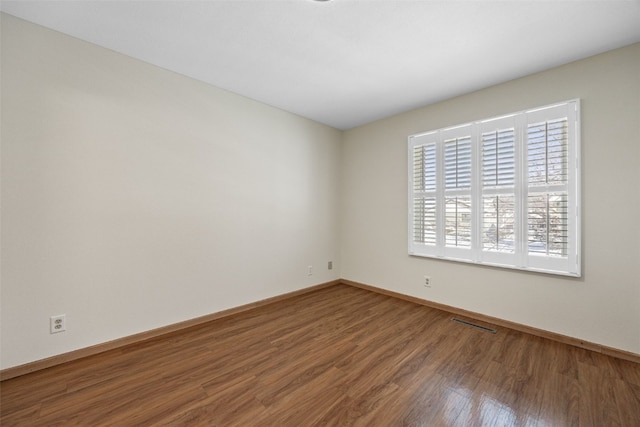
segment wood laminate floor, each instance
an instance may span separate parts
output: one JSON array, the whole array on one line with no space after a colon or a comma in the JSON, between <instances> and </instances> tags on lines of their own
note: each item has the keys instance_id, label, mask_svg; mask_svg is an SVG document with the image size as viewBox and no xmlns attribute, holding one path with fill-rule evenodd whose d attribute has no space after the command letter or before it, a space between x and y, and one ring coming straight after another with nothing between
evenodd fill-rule
<instances>
[{"instance_id":1,"label":"wood laminate floor","mask_svg":"<svg viewBox=\"0 0 640 427\"><path fill-rule=\"evenodd\" d=\"M418 426L640 426L640 365L503 328L494 334L453 322L449 313L344 285L337 285L184 331L2 382L0 386L1 426L140 426L155 425L184 426Z\"/></svg>"}]
</instances>

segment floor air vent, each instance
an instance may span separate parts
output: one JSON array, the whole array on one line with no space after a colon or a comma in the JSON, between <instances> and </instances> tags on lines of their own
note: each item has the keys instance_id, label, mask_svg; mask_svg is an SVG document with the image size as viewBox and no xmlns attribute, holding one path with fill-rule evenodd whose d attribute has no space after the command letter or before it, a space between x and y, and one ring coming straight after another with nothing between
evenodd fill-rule
<instances>
[{"instance_id":1,"label":"floor air vent","mask_svg":"<svg viewBox=\"0 0 640 427\"><path fill-rule=\"evenodd\" d=\"M453 317L455 318L452 318L452 321L469 326L488 332L495 334L497 333L497 330L483 326L464 320L457 318Z\"/></svg>"}]
</instances>

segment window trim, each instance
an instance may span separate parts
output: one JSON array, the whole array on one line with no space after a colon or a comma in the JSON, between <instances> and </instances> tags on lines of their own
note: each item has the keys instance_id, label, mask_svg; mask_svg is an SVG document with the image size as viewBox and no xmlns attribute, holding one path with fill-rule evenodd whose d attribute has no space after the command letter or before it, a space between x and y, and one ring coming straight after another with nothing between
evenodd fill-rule
<instances>
[{"instance_id":1,"label":"window trim","mask_svg":"<svg viewBox=\"0 0 640 427\"><path fill-rule=\"evenodd\" d=\"M581 277L581 205L580 98L517 112L416 134L408 136L408 254L414 256L443 259L461 262L575 277ZM554 188L566 190L567 197L566 221L568 229L566 246L567 257L532 253L530 249L528 214L528 196L533 193L528 168L528 133L531 125L544 121L549 122L566 116L567 120L566 183L556 187L550 184L539 185L541 192L536 194L553 194ZM483 133L503 130L512 124L515 132L514 153L515 181L512 190L497 188L488 192L482 177ZM504 193L514 196L514 249L511 253L483 249L483 195ZM445 193L450 194L470 195L471 200L470 249L449 246L445 245ZM445 188L445 142L454 138L464 138L465 134L471 136L471 190L457 189L450 190ZM425 173L422 168L418 171L414 160L414 147L435 146L435 173L437 185L433 189L417 191L414 185L414 172ZM435 244L420 243L415 237L428 227L422 220L415 222L417 209L421 209L421 202L435 204Z\"/></svg>"}]
</instances>

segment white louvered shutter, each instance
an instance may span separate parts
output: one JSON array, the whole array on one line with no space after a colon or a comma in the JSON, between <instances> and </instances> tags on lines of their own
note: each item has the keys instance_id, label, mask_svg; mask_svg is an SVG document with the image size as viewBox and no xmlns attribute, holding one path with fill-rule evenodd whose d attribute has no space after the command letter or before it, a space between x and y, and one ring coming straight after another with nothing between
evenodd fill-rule
<instances>
[{"instance_id":1,"label":"white louvered shutter","mask_svg":"<svg viewBox=\"0 0 640 427\"><path fill-rule=\"evenodd\" d=\"M439 257L454 260L550 273L580 276L580 200L579 99L500 117L415 135L409 137L409 253L413 255Z\"/></svg>"}]
</instances>

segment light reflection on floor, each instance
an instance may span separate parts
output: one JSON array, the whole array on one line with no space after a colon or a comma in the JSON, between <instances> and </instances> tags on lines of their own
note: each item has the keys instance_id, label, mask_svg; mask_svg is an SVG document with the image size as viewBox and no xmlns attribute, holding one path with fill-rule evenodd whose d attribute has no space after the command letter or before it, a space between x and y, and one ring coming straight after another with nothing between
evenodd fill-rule
<instances>
[{"instance_id":1,"label":"light reflection on floor","mask_svg":"<svg viewBox=\"0 0 640 427\"><path fill-rule=\"evenodd\" d=\"M554 427L533 414L517 413L507 404L485 392L475 393L464 387L447 387L445 393L445 407L443 411L443 419L444 425L453 426L521 426Z\"/></svg>"}]
</instances>

